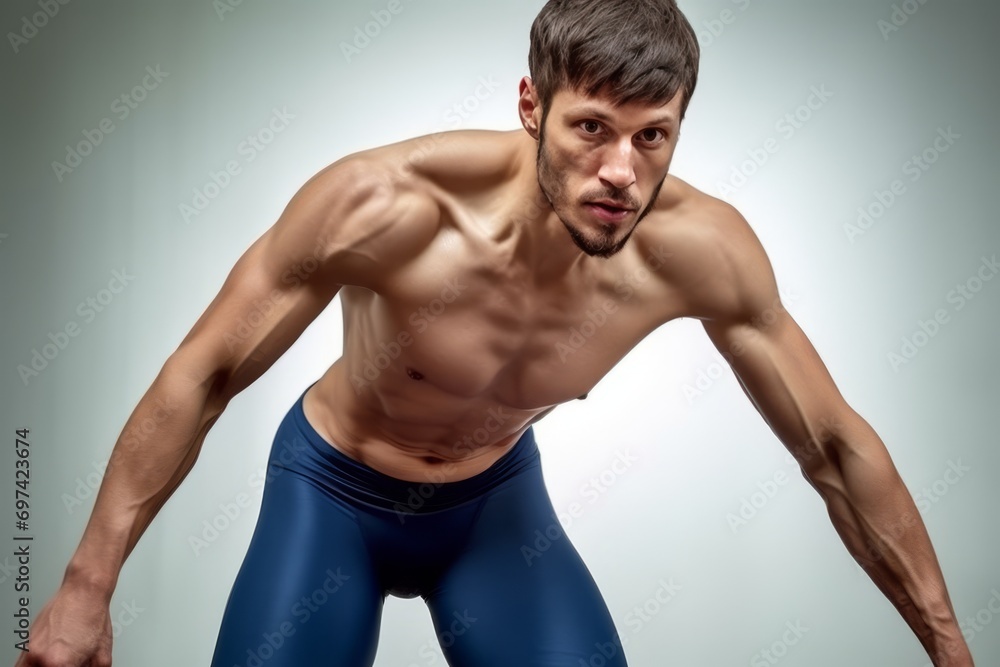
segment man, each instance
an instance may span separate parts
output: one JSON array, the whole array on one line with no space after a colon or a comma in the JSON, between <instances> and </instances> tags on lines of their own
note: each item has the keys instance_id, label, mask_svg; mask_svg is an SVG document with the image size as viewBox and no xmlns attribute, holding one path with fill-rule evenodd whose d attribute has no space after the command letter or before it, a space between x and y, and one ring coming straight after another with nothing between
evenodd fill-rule
<instances>
[{"instance_id":1,"label":"man","mask_svg":"<svg viewBox=\"0 0 1000 667\"><path fill-rule=\"evenodd\" d=\"M468 666L626 664L624 651L600 592L576 550L554 522L531 426L560 403L581 398L645 335L677 317L696 317L734 369L746 393L823 498L845 545L904 617L937 665L972 666L925 527L880 438L845 402L808 339L781 304L769 260L748 223L734 208L667 174L698 74L696 36L672 0L551 0L531 26L530 77L520 81L519 110L523 132L454 131L365 151L340 159L305 183L276 223L238 261L215 299L166 363L125 426L156 422L155 435L140 449L118 440L88 526L57 594L40 612L19 667L111 664L110 598L121 567L148 524L193 466L207 433L232 399L264 373L338 293L344 308L344 354L293 404L274 437L258 525L231 592L211 665L372 665L385 596L421 597L427 602L449 665ZM621 292L622 278L641 270L650 278ZM587 337L570 341L567 332L590 321ZM536 547L538 530L550 537L544 551Z\"/></svg>"}]
</instances>

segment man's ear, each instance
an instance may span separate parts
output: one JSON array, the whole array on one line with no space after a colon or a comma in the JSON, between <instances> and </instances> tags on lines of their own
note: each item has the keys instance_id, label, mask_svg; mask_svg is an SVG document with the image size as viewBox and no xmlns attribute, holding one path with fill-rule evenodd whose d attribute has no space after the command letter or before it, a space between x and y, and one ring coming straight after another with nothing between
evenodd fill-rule
<instances>
[{"instance_id":1,"label":"man's ear","mask_svg":"<svg viewBox=\"0 0 1000 667\"><path fill-rule=\"evenodd\" d=\"M538 103L538 99L536 91L530 77L526 76L520 81L519 90L518 113L524 128L531 136L537 140L539 139L539 125L541 117L541 109Z\"/></svg>"}]
</instances>

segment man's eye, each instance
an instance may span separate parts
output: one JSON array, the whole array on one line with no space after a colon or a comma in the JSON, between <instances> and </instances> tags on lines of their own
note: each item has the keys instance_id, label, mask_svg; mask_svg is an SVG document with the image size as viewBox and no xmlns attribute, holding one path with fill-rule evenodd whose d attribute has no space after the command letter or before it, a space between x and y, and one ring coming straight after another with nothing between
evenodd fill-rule
<instances>
[{"instance_id":1,"label":"man's eye","mask_svg":"<svg viewBox=\"0 0 1000 667\"><path fill-rule=\"evenodd\" d=\"M596 121L583 121L582 126L588 134L594 134L599 130L600 126Z\"/></svg>"},{"instance_id":2,"label":"man's eye","mask_svg":"<svg viewBox=\"0 0 1000 667\"><path fill-rule=\"evenodd\" d=\"M644 140L650 143L655 143L662 135L665 139L665 135L660 129L649 128L651 129L644 130L641 135Z\"/></svg>"}]
</instances>

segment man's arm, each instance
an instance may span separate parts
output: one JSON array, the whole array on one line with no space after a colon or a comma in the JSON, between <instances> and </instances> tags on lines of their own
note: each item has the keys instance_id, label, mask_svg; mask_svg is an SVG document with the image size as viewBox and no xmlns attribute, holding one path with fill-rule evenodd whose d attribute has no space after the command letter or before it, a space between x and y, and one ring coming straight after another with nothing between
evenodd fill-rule
<instances>
[{"instance_id":1,"label":"man's arm","mask_svg":"<svg viewBox=\"0 0 1000 667\"><path fill-rule=\"evenodd\" d=\"M132 413L114 447L87 526L55 596L41 610L31 629L30 652L23 654L17 665L110 664L111 628L108 608L121 568L148 525L194 465L206 435L231 400L264 373L282 355L338 293L342 285L372 285L390 262L404 256L414 244L414 233L426 233L433 208L401 195L378 163L351 155L324 169L307 182L292 199L276 223L253 244L235 264L220 291L164 365Z\"/></svg>"},{"instance_id":2,"label":"man's arm","mask_svg":"<svg viewBox=\"0 0 1000 667\"><path fill-rule=\"evenodd\" d=\"M886 448L871 426L846 403L812 344L788 312L782 307L773 271L763 247L745 219L732 207L719 201L717 219L712 223L715 263L699 292L703 295L699 316L711 341L727 359L748 398L772 430L798 461L804 476L824 500L834 526L851 554L897 609L938 666L971 666L972 659L957 623L937 558L919 513Z\"/></svg>"},{"instance_id":3,"label":"man's arm","mask_svg":"<svg viewBox=\"0 0 1000 667\"><path fill-rule=\"evenodd\" d=\"M331 165L308 181L292 199L276 223L249 247L235 264L217 295L167 361L129 418L113 451L88 524L66 575L88 583L109 598L122 565L149 523L194 465L206 434L232 399L262 375L283 354L338 293L343 284L367 285L386 254L394 251L406 234L387 234L402 216L399 200L389 191L377 165L351 156ZM132 433L142 434L142 439L128 436Z\"/></svg>"}]
</instances>

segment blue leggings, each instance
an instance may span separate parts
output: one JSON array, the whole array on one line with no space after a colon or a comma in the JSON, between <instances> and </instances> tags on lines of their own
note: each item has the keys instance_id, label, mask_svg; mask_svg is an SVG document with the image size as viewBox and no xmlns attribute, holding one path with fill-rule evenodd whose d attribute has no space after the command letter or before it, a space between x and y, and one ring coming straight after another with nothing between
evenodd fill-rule
<instances>
[{"instance_id":1,"label":"blue leggings","mask_svg":"<svg viewBox=\"0 0 1000 667\"><path fill-rule=\"evenodd\" d=\"M490 468L470 478L453 482L411 482L386 475L334 449L307 421L302 408L303 392L280 424L271 449L259 516L247 553L229 595L211 666L216 667L371 667L375 658L384 599L390 594L403 598L422 597L428 606L439 644L450 667L627 667L617 631L595 581L559 523L543 481L539 453L530 426L513 448ZM422 663L428 656L415 654L411 662Z\"/></svg>"}]
</instances>

